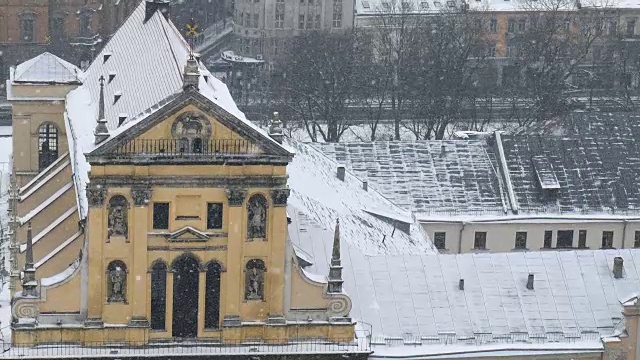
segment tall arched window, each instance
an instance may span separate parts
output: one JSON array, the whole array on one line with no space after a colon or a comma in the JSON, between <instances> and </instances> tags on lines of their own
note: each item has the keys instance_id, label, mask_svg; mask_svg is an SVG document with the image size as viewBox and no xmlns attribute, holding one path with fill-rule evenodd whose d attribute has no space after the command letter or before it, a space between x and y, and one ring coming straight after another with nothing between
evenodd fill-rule
<instances>
[{"instance_id":1,"label":"tall arched window","mask_svg":"<svg viewBox=\"0 0 640 360\"><path fill-rule=\"evenodd\" d=\"M164 330L166 326L166 285L167 267L165 263L160 260L153 265L151 273L151 329L158 330Z\"/></svg>"},{"instance_id":2,"label":"tall arched window","mask_svg":"<svg viewBox=\"0 0 640 360\"><path fill-rule=\"evenodd\" d=\"M112 236L121 236L128 237L128 208L129 204L126 198L121 195L115 195L109 199L108 232L108 239Z\"/></svg>"},{"instance_id":3,"label":"tall arched window","mask_svg":"<svg viewBox=\"0 0 640 360\"><path fill-rule=\"evenodd\" d=\"M206 273L205 314L205 328L218 328L220 321L220 301L221 279L221 273L222 269L219 263L213 262L207 266Z\"/></svg>"},{"instance_id":4,"label":"tall arched window","mask_svg":"<svg viewBox=\"0 0 640 360\"><path fill-rule=\"evenodd\" d=\"M247 262L245 269L245 300L264 300L264 275L266 268L263 260L257 259L252 259Z\"/></svg>"},{"instance_id":5,"label":"tall arched window","mask_svg":"<svg viewBox=\"0 0 640 360\"><path fill-rule=\"evenodd\" d=\"M38 134L39 134L38 148L39 156L39 169L42 170L54 162L58 157L58 129L54 124L46 123L40 126Z\"/></svg>"},{"instance_id":6,"label":"tall arched window","mask_svg":"<svg viewBox=\"0 0 640 360\"><path fill-rule=\"evenodd\" d=\"M107 277L107 302L126 302L127 269L126 265L121 260L114 260L108 264L106 275Z\"/></svg>"},{"instance_id":7,"label":"tall arched window","mask_svg":"<svg viewBox=\"0 0 640 360\"><path fill-rule=\"evenodd\" d=\"M247 239L260 238L266 238L267 222L266 223L267 215L267 210L268 204L266 198L260 194L256 194L251 196L247 204Z\"/></svg>"}]
</instances>

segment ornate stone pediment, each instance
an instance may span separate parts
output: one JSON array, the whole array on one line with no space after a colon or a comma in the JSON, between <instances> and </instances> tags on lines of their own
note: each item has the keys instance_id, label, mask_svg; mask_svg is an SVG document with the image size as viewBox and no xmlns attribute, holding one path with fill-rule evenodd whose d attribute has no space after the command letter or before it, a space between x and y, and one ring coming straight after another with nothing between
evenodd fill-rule
<instances>
[{"instance_id":1,"label":"ornate stone pediment","mask_svg":"<svg viewBox=\"0 0 640 360\"><path fill-rule=\"evenodd\" d=\"M187 226L179 230L166 235L168 242L200 242L207 241L210 237L209 235L194 228L190 226Z\"/></svg>"}]
</instances>

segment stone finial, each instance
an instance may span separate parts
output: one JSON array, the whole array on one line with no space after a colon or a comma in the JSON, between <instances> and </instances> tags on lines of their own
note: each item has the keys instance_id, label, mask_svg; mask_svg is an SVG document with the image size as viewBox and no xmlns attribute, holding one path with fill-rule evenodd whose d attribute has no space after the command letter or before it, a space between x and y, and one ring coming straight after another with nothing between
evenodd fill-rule
<instances>
[{"instance_id":1,"label":"stone finial","mask_svg":"<svg viewBox=\"0 0 640 360\"><path fill-rule=\"evenodd\" d=\"M342 274L341 258L340 247L340 228L339 219L337 219L335 229L334 236L330 269L328 283L328 293L342 293L342 283L343 285Z\"/></svg>"},{"instance_id":2,"label":"stone finial","mask_svg":"<svg viewBox=\"0 0 640 360\"><path fill-rule=\"evenodd\" d=\"M183 73L184 78L183 89L186 90L190 88L198 89L198 86L200 74L198 65L198 61L196 59L193 54L190 54L186 64L184 68L184 75Z\"/></svg>"},{"instance_id":3,"label":"stone finial","mask_svg":"<svg viewBox=\"0 0 640 360\"><path fill-rule=\"evenodd\" d=\"M282 123L280 119L279 114L278 112L274 112L270 123L269 130L269 136L279 143L282 143L284 135L283 134Z\"/></svg>"},{"instance_id":4,"label":"stone finial","mask_svg":"<svg viewBox=\"0 0 640 360\"><path fill-rule=\"evenodd\" d=\"M108 129L106 125L105 110L104 85L105 80L104 76L99 77L100 86L99 105L99 109L97 125L94 132L95 140L95 144L99 144L105 140L109 137L109 133Z\"/></svg>"},{"instance_id":5,"label":"stone finial","mask_svg":"<svg viewBox=\"0 0 640 360\"><path fill-rule=\"evenodd\" d=\"M27 230L26 251L24 270L24 275L22 283L23 291L23 296L37 296L36 288L37 286L37 282L35 279L35 270L33 258L33 248L32 231L31 222L29 222Z\"/></svg>"}]
</instances>

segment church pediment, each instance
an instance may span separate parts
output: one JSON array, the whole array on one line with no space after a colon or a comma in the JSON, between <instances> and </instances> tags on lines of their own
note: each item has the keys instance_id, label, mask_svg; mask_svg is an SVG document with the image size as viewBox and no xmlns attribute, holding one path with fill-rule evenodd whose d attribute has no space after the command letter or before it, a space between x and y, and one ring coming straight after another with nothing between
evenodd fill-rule
<instances>
[{"instance_id":1,"label":"church pediment","mask_svg":"<svg viewBox=\"0 0 640 360\"><path fill-rule=\"evenodd\" d=\"M231 114L195 90L186 90L144 118L134 123L125 123L119 128L111 132L110 137L88 154L87 158L93 163L150 162L177 163L181 162L198 163L227 163L231 162L252 163L287 164L293 154L248 120L241 119Z\"/></svg>"},{"instance_id":2,"label":"church pediment","mask_svg":"<svg viewBox=\"0 0 640 360\"><path fill-rule=\"evenodd\" d=\"M198 230L190 226L187 226L179 230L166 235L168 242L198 242L207 241L210 236L205 233Z\"/></svg>"}]
</instances>

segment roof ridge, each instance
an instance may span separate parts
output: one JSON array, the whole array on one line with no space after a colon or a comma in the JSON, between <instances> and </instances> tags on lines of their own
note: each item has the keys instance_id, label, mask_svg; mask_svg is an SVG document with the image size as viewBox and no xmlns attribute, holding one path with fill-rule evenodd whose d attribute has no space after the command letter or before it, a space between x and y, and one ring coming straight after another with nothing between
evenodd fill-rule
<instances>
[{"instance_id":1,"label":"roof ridge","mask_svg":"<svg viewBox=\"0 0 640 360\"><path fill-rule=\"evenodd\" d=\"M165 28L165 24L170 22L168 22L165 18L164 21L161 18L160 23L161 27L166 40L167 40L168 46L173 58L176 65L177 71L180 77L183 78L182 70L180 68L175 50L174 49L167 33L167 29ZM158 12L155 13L154 16L158 14ZM160 15L163 19L165 17L161 15ZM181 35L179 38L182 39Z\"/></svg>"}]
</instances>

